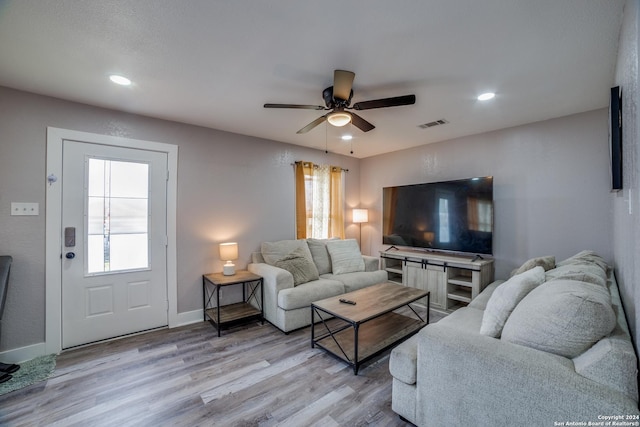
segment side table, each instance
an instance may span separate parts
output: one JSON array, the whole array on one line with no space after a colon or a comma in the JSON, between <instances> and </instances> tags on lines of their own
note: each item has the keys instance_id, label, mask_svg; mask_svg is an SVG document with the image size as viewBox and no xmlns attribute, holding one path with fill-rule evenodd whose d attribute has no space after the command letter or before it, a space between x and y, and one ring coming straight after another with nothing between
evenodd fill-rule
<instances>
[{"instance_id":1,"label":"side table","mask_svg":"<svg viewBox=\"0 0 640 427\"><path fill-rule=\"evenodd\" d=\"M254 319L260 319L264 325L263 305L262 307L263 295L263 278L246 270L241 270L230 276L226 276L221 273L214 273L203 275L203 303L204 321L208 321L218 330L218 337L220 337L222 327L247 321ZM220 288L232 285L242 285L243 302L225 305L220 306ZM252 299L256 306L251 304ZM258 288L260 293L258 298Z\"/></svg>"}]
</instances>

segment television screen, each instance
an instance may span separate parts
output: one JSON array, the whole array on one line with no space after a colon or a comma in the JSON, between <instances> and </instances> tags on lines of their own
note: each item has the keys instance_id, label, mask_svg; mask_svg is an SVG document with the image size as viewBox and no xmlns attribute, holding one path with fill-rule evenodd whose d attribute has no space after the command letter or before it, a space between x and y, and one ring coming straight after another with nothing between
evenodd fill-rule
<instances>
[{"instance_id":1,"label":"television screen","mask_svg":"<svg viewBox=\"0 0 640 427\"><path fill-rule=\"evenodd\" d=\"M492 254L492 239L494 227L493 216L493 177L481 177L460 180L390 187L383 188L383 244L457 252L480 254Z\"/></svg>"}]
</instances>

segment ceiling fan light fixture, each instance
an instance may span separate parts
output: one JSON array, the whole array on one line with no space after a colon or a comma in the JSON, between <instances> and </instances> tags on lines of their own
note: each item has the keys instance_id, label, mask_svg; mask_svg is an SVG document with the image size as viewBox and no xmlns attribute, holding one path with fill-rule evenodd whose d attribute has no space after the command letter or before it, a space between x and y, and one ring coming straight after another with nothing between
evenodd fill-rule
<instances>
[{"instance_id":1,"label":"ceiling fan light fixture","mask_svg":"<svg viewBox=\"0 0 640 427\"><path fill-rule=\"evenodd\" d=\"M351 122L351 116L349 113L342 111L339 111L331 113L327 116L327 121L332 125L337 127L341 127L346 125Z\"/></svg>"}]
</instances>

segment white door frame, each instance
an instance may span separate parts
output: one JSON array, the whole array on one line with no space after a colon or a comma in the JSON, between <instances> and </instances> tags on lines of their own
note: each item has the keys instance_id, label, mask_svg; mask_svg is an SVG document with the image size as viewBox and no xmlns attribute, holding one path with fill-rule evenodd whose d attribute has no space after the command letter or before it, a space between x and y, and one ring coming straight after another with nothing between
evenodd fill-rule
<instances>
[{"instance_id":1,"label":"white door frame","mask_svg":"<svg viewBox=\"0 0 640 427\"><path fill-rule=\"evenodd\" d=\"M168 316L169 328L178 326L177 299L177 246L176 242L178 146L170 144L105 135L48 127L47 132L47 176L58 180L47 184L46 198L45 265L45 289L46 293L45 306L45 354L58 353L62 350L62 240L62 194L63 140L69 140L167 153L169 175L167 183L167 295L169 303Z\"/></svg>"}]
</instances>

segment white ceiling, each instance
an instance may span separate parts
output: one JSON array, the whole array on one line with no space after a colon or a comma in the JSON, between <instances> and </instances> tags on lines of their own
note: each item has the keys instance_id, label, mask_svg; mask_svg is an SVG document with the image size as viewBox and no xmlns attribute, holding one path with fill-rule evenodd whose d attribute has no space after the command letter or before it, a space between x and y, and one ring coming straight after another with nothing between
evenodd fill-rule
<instances>
[{"instance_id":1,"label":"white ceiling","mask_svg":"<svg viewBox=\"0 0 640 427\"><path fill-rule=\"evenodd\" d=\"M458 137L605 107L613 81L624 0L268 0L89 0L12 0L0 2L0 85L84 103L135 113L346 154L360 158ZM418 97L415 105L358 112L377 127L366 134L354 128L352 144L337 140L337 128L321 125L303 136L295 132L324 112L309 110L263 109L264 102L323 105L322 90L332 84L334 68L356 72L353 102L410 94ZM129 87L116 86L106 78L113 73L125 74L135 83ZM475 97L486 90L496 92L496 99L481 104ZM418 125L440 119L449 120L447 125L421 130Z\"/></svg>"}]
</instances>

